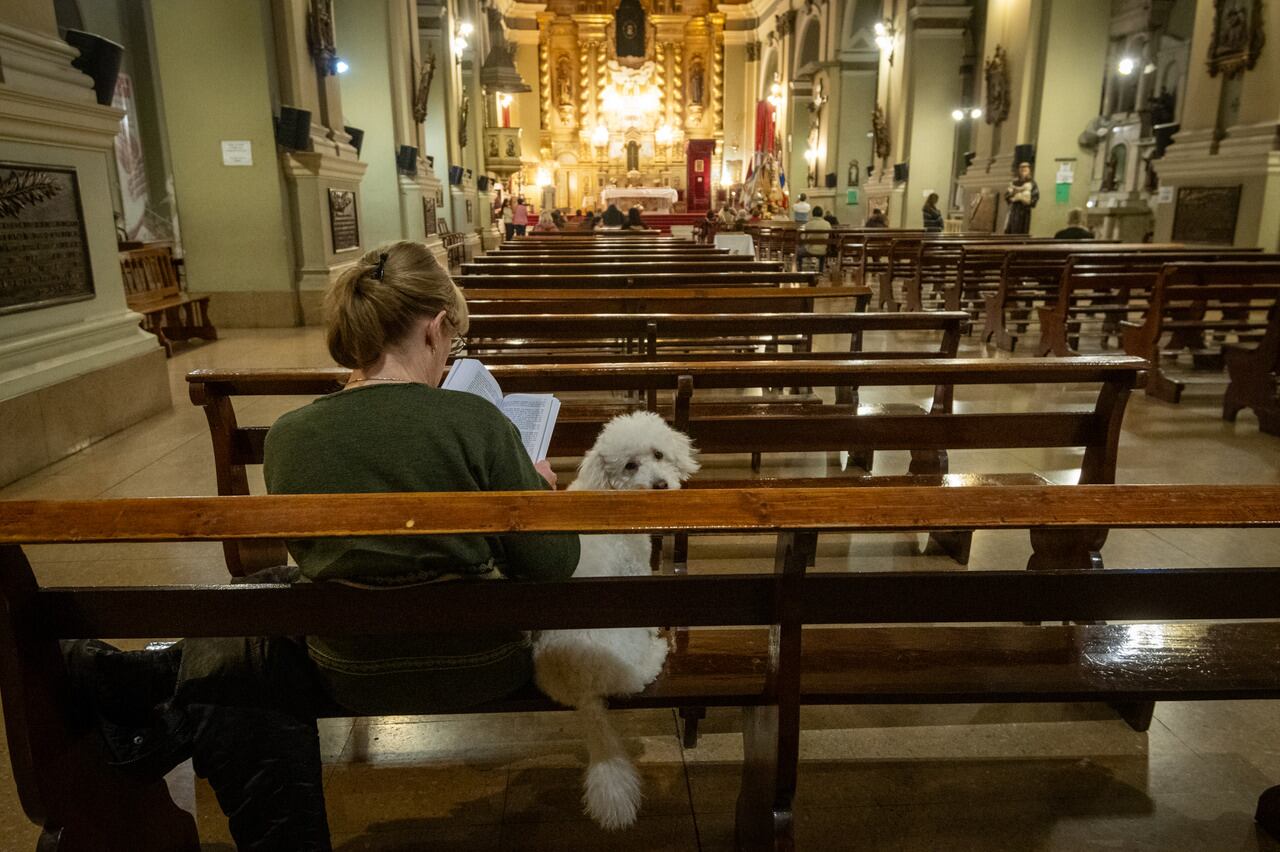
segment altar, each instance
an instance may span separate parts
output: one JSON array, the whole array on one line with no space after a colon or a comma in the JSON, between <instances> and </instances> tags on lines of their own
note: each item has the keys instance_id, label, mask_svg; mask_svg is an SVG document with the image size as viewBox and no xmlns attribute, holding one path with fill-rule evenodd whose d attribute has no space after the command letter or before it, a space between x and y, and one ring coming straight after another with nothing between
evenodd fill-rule
<instances>
[{"instance_id":1,"label":"altar","mask_svg":"<svg viewBox=\"0 0 1280 852\"><path fill-rule=\"evenodd\" d=\"M672 187L606 187L600 194L603 209L612 203L617 205L624 213L632 207L639 206L644 208L645 212L658 213L671 213L678 198L678 192Z\"/></svg>"}]
</instances>

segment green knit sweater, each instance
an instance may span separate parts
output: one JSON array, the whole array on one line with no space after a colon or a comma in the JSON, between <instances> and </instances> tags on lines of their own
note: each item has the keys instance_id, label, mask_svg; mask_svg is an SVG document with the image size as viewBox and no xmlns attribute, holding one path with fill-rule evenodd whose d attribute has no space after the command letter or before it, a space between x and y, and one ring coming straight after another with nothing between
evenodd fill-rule
<instances>
[{"instance_id":1,"label":"green knit sweater","mask_svg":"<svg viewBox=\"0 0 1280 852\"><path fill-rule=\"evenodd\" d=\"M265 446L265 478L269 493L329 493L546 490L546 483L533 467L512 424L492 404L473 395L414 384L384 384L349 390L324 397L281 417L269 430ZM529 681L533 670L527 641L520 632L335 638L308 637L308 648L335 701L356 712L377 714L445 712L501 697ZM528 534L496 537L456 536L381 538L339 538L291 541L287 544L303 575L313 581L339 580L384 588L453 579L506 577L525 580L558 580L572 575L580 553L576 534Z\"/></svg>"}]
</instances>

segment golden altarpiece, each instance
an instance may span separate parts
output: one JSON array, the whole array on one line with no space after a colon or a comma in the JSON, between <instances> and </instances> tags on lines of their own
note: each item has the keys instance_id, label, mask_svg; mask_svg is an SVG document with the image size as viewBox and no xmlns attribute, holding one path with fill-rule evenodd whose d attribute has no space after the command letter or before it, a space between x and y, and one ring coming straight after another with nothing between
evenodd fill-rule
<instances>
[{"instance_id":1,"label":"golden altarpiece","mask_svg":"<svg viewBox=\"0 0 1280 852\"><path fill-rule=\"evenodd\" d=\"M724 17L711 0L553 0L538 16L538 42L540 115L539 149L541 178L554 182L558 206L599 208L603 198L644 197L644 192L622 193L625 188L680 190L681 200L672 207L683 210L690 185L705 198L714 191L711 181L711 162L718 162L723 142L723 47ZM664 193L653 191L645 208L660 211L667 206Z\"/></svg>"}]
</instances>

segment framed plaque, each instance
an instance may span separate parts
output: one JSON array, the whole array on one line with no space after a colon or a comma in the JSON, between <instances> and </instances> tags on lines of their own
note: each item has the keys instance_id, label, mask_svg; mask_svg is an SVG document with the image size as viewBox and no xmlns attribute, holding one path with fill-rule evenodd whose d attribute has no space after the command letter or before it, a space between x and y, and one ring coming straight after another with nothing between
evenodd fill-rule
<instances>
[{"instance_id":1,"label":"framed plaque","mask_svg":"<svg viewBox=\"0 0 1280 852\"><path fill-rule=\"evenodd\" d=\"M1234 241L1241 191L1241 185L1226 186L1184 187L1177 188L1172 238L1176 242L1201 243L1232 245Z\"/></svg>"},{"instance_id":2,"label":"framed plaque","mask_svg":"<svg viewBox=\"0 0 1280 852\"><path fill-rule=\"evenodd\" d=\"M95 298L93 278L76 171L71 167L0 162L0 315Z\"/></svg>"},{"instance_id":3,"label":"framed plaque","mask_svg":"<svg viewBox=\"0 0 1280 852\"><path fill-rule=\"evenodd\" d=\"M429 236L436 233L437 224L437 216L436 201L434 197L429 198L424 196L422 199L424 220L424 233Z\"/></svg>"},{"instance_id":4,"label":"framed plaque","mask_svg":"<svg viewBox=\"0 0 1280 852\"><path fill-rule=\"evenodd\" d=\"M356 196L354 190L344 190L329 188L329 208L331 224L331 234L334 253L358 249L360 245Z\"/></svg>"}]
</instances>

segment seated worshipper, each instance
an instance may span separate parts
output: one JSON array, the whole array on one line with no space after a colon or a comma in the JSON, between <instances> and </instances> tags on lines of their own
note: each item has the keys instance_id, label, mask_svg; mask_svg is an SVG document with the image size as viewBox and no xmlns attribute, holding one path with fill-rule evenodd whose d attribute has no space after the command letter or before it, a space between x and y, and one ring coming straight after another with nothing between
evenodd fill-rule
<instances>
[{"instance_id":1,"label":"seated worshipper","mask_svg":"<svg viewBox=\"0 0 1280 852\"><path fill-rule=\"evenodd\" d=\"M644 230L648 229L648 225L643 220L641 214L641 208L637 206L633 206L628 211L626 220L623 226L623 230Z\"/></svg>"},{"instance_id":2,"label":"seated worshipper","mask_svg":"<svg viewBox=\"0 0 1280 852\"><path fill-rule=\"evenodd\" d=\"M719 228L725 230L733 228L737 225L738 218L735 212L731 206L727 204L720 209L717 219Z\"/></svg>"},{"instance_id":3,"label":"seated worshipper","mask_svg":"<svg viewBox=\"0 0 1280 852\"><path fill-rule=\"evenodd\" d=\"M828 210L822 218L829 224L834 227L839 225L838 219L833 212L829 211Z\"/></svg>"},{"instance_id":4,"label":"seated worshipper","mask_svg":"<svg viewBox=\"0 0 1280 852\"><path fill-rule=\"evenodd\" d=\"M1068 212L1067 221L1067 226L1054 234L1054 239L1077 240L1094 238L1094 234L1083 226L1084 212L1081 208L1073 208Z\"/></svg>"},{"instance_id":5,"label":"seated worshipper","mask_svg":"<svg viewBox=\"0 0 1280 852\"><path fill-rule=\"evenodd\" d=\"M617 206L616 203L610 203L607 208L602 217L602 228L607 229L621 229L625 221L625 216Z\"/></svg>"},{"instance_id":6,"label":"seated worshipper","mask_svg":"<svg viewBox=\"0 0 1280 852\"><path fill-rule=\"evenodd\" d=\"M799 198L793 209L794 221L800 224L808 222L811 215L815 215L812 208L807 199L807 193L800 193Z\"/></svg>"},{"instance_id":7,"label":"seated worshipper","mask_svg":"<svg viewBox=\"0 0 1280 852\"><path fill-rule=\"evenodd\" d=\"M556 209L552 211L551 217L557 229L563 231L568 229L568 221L562 211Z\"/></svg>"},{"instance_id":8,"label":"seated worshipper","mask_svg":"<svg viewBox=\"0 0 1280 852\"><path fill-rule=\"evenodd\" d=\"M554 212L549 215L545 213L539 216L538 222L532 229L532 233L541 233L559 231L560 228L555 221Z\"/></svg>"},{"instance_id":9,"label":"seated worshipper","mask_svg":"<svg viewBox=\"0 0 1280 852\"><path fill-rule=\"evenodd\" d=\"M880 209L875 208L867 219L864 226L868 228L884 228L889 227L884 213Z\"/></svg>"},{"instance_id":10,"label":"seated worshipper","mask_svg":"<svg viewBox=\"0 0 1280 852\"><path fill-rule=\"evenodd\" d=\"M591 231L595 229L597 221L594 211L589 211L577 225L577 230L582 231Z\"/></svg>"},{"instance_id":11,"label":"seated worshipper","mask_svg":"<svg viewBox=\"0 0 1280 852\"><path fill-rule=\"evenodd\" d=\"M122 652L95 640L68 643L63 649L77 702L96 711L123 749L133 749L131 771L157 778L190 756L197 775L210 781L238 849L260 852L318 852L330 849L316 716L452 712L503 697L531 682L533 665L529 640L520 630L471 633L356 637L204 638L185 640L163 651ZM339 278L324 296L328 347L335 361L352 369L344 388L279 417L265 439L265 481L273 494L519 491L554 488L555 477L546 461L531 462L512 423L491 403L473 394L439 389L447 358L470 324L463 294L423 244L403 240L369 252ZM577 534L532 534L507 536L357 537L287 541L302 578L382 590L444 581L557 580L571 577L580 555Z\"/></svg>"},{"instance_id":12,"label":"seated worshipper","mask_svg":"<svg viewBox=\"0 0 1280 852\"><path fill-rule=\"evenodd\" d=\"M922 209L923 225L925 232L941 232L944 228L944 219L943 215L937 206L940 196L936 193L930 193L927 198Z\"/></svg>"},{"instance_id":13,"label":"seated worshipper","mask_svg":"<svg viewBox=\"0 0 1280 852\"><path fill-rule=\"evenodd\" d=\"M825 240L820 241L815 237L811 239L806 239L807 235L815 233L824 235L831 230L832 225L823 218L823 209L819 206L813 206L811 218L800 228L800 235L798 240L796 266L799 270L802 266L802 262L805 257L813 257L817 258L818 271L825 271L825 264L827 252L827 244Z\"/></svg>"}]
</instances>

